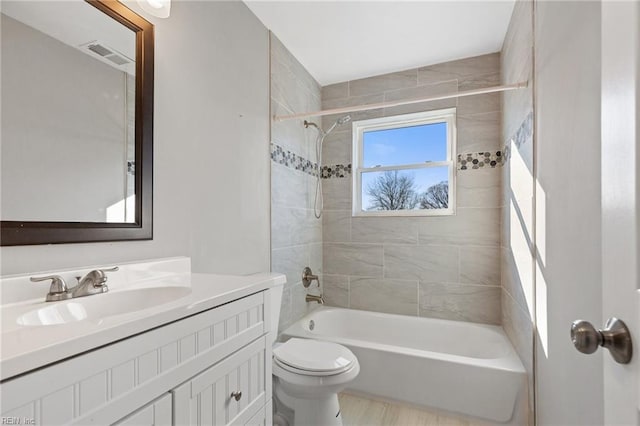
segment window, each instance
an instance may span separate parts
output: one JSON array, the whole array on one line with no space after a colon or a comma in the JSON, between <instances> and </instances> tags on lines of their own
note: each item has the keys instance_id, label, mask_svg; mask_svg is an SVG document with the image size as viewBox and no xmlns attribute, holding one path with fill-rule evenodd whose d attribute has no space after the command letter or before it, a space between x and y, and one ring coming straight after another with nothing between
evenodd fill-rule
<instances>
[{"instance_id":1,"label":"window","mask_svg":"<svg viewBox=\"0 0 640 426\"><path fill-rule=\"evenodd\" d=\"M456 168L454 164L456 140L455 132L456 110L450 109L364 120L353 123L353 216L409 216L450 215L455 213L455 178Z\"/></svg>"}]
</instances>

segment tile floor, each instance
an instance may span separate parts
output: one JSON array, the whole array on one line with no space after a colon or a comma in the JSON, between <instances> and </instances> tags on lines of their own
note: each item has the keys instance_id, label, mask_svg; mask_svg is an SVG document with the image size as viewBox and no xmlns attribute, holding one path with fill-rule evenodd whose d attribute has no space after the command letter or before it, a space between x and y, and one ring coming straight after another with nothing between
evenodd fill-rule
<instances>
[{"instance_id":1,"label":"tile floor","mask_svg":"<svg viewBox=\"0 0 640 426\"><path fill-rule=\"evenodd\" d=\"M398 403L373 399L347 393L341 393L339 397L344 426L463 426L480 426L481 423L450 415L418 408Z\"/></svg>"}]
</instances>

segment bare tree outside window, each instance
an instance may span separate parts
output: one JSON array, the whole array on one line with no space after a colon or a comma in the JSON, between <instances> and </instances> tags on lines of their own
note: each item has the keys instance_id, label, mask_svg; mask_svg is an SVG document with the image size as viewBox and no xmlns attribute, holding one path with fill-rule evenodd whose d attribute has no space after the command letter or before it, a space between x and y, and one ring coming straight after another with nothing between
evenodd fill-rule
<instances>
[{"instance_id":1,"label":"bare tree outside window","mask_svg":"<svg viewBox=\"0 0 640 426\"><path fill-rule=\"evenodd\" d=\"M430 187L422 194L419 194L415 184L415 180L413 176L409 174L403 174L396 171L386 171L369 184L367 188L367 193L370 197L371 202L368 210L380 211L383 210L409 210L417 208L422 209L448 209L448 181L443 181Z\"/></svg>"},{"instance_id":2,"label":"bare tree outside window","mask_svg":"<svg viewBox=\"0 0 640 426\"><path fill-rule=\"evenodd\" d=\"M413 176L401 174L397 171L386 171L367 187L367 193L371 198L371 205L369 210L402 210L415 208L419 201L417 195Z\"/></svg>"},{"instance_id":3,"label":"bare tree outside window","mask_svg":"<svg viewBox=\"0 0 640 426\"><path fill-rule=\"evenodd\" d=\"M443 181L439 183L428 188L426 192L420 197L420 209L448 209L448 186L449 186L447 181Z\"/></svg>"}]
</instances>

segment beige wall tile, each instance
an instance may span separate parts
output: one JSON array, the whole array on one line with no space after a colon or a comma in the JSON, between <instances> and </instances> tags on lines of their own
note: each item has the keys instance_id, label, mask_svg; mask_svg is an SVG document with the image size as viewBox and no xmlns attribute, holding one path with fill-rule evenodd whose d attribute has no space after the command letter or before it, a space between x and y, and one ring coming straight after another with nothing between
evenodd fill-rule
<instances>
[{"instance_id":1,"label":"beige wall tile","mask_svg":"<svg viewBox=\"0 0 640 426\"><path fill-rule=\"evenodd\" d=\"M329 306L348 308L349 306L349 277L342 275L330 275L324 274L322 277L322 288L325 304Z\"/></svg>"},{"instance_id":2,"label":"beige wall tile","mask_svg":"<svg viewBox=\"0 0 640 426\"><path fill-rule=\"evenodd\" d=\"M458 80L450 80L412 88L390 91L385 93L385 102L390 101L395 101L448 94L458 92ZM440 109L447 108L456 107L458 102L456 98L443 100L419 103L388 108L385 108L384 115L389 116Z\"/></svg>"},{"instance_id":3,"label":"beige wall tile","mask_svg":"<svg viewBox=\"0 0 640 426\"><path fill-rule=\"evenodd\" d=\"M279 206L295 208L313 208L312 200L313 194L309 194L311 185L315 185L315 178L303 172L294 170L283 165L271 161L271 200L272 206Z\"/></svg>"},{"instance_id":4,"label":"beige wall tile","mask_svg":"<svg viewBox=\"0 0 640 426\"><path fill-rule=\"evenodd\" d=\"M314 274L319 275L323 273L323 245L322 241L317 243L312 243L308 245L309 253L309 261L308 265L312 270Z\"/></svg>"},{"instance_id":5,"label":"beige wall tile","mask_svg":"<svg viewBox=\"0 0 640 426\"><path fill-rule=\"evenodd\" d=\"M420 310L420 316L465 321L493 324L501 324L501 288L492 286L479 286L455 284L427 283L420 282L419 304Z\"/></svg>"},{"instance_id":6,"label":"beige wall tile","mask_svg":"<svg viewBox=\"0 0 640 426\"><path fill-rule=\"evenodd\" d=\"M351 210L351 206L352 202L351 198L352 182L350 178L329 178L322 181L324 204L324 209L333 210Z\"/></svg>"},{"instance_id":7,"label":"beige wall tile","mask_svg":"<svg viewBox=\"0 0 640 426\"><path fill-rule=\"evenodd\" d=\"M298 319L310 309L315 308L304 301L305 290L300 283L302 269L306 266L311 266L318 275L322 273L322 221L315 218L313 212L313 202L315 194L315 178L304 172L271 161L271 271L284 273L287 277L287 282L282 300L280 330ZM273 114L280 115L317 110L321 109L320 86L272 33L271 42L271 105ZM315 161L314 148L317 132L313 129L305 129L301 120L272 122L271 132L272 142L306 159ZM321 121L316 117L309 120Z\"/></svg>"},{"instance_id":8,"label":"beige wall tile","mask_svg":"<svg viewBox=\"0 0 640 426\"><path fill-rule=\"evenodd\" d=\"M291 291L291 287L285 286L282 297L279 320L278 331L279 333L288 327L292 322L292 314Z\"/></svg>"},{"instance_id":9,"label":"beige wall tile","mask_svg":"<svg viewBox=\"0 0 640 426\"><path fill-rule=\"evenodd\" d=\"M352 133L348 130L342 130L341 126L335 130L326 137L323 142L322 155L322 161L323 165L348 164L352 163Z\"/></svg>"},{"instance_id":10,"label":"beige wall tile","mask_svg":"<svg viewBox=\"0 0 640 426\"><path fill-rule=\"evenodd\" d=\"M351 211L347 210L324 210L322 215L323 225L323 242L351 242Z\"/></svg>"},{"instance_id":11,"label":"beige wall tile","mask_svg":"<svg viewBox=\"0 0 640 426\"><path fill-rule=\"evenodd\" d=\"M471 207L498 207L502 205L501 185L502 177L502 166L494 168L471 170L457 170L457 181L456 204L458 208Z\"/></svg>"},{"instance_id":12,"label":"beige wall tile","mask_svg":"<svg viewBox=\"0 0 640 426\"><path fill-rule=\"evenodd\" d=\"M350 307L354 309L368 310L372 311L408 315L417 315L417 281L391 280L386 279L364 278L357 278L351 277L349 285L350 287Z\"/></svg>"},{"instance_id":13,"label":"beige wall tile","mask_svg":"<svg viewBox=\"0 0 640 426\"><path fill-rule=\"evenodd\" d=\"M500 259L501 247L472 247L462 246L460 249L460 283L467 284L474 284L500 286L501 278Z\"/></svg>"},{"instance_id":14,"label":"beige wall tile","mask_svg":"<svg viewBox=\"0 0 640 426\"><path fill-rule=\"evenodd\" d=\"M288 246L322 242L322 221L315 218L313 210L304 208L302 209L278 206L272 206L272 248L276 249Z\"/></svg>"},{"instance_id":15,"label":"beige wall tile","mask_svg":"<svg viewBox=\"0 0 640 426\"><path fill-rule=\"evenodd\" d=\"M461 79L472 75L485 74L494 72L500 69L500 56L498 52L490 54L478 56L445 63L418 68L418 85L428 84L441 81L456 79Z\"/></svg>"},{"instance_id":16,"label":"beige wall tile","mask_svg":"<svg viewBox=\"0 0 640 426\"><path fill-rule=\"evenodd\" d=\"M499 112L491 112L471 115L457 115L457 150L458 154L466 153L481 152L488 150L495 151L501 149L502 145L500 131L501 116Z\"/></svg>"},{"instance_id":17,"label":"beige wall tile","mask_svg":"<svg viewBox=\"0 0 640 426\"><path fill-rule=\"evenodd\" d=\"M488 54L467 58L466 58L446 63L448 70L459 79L463 79L470 76L492 73L500 70L500 53L498 52Z\"/></svg>"},{"instance_id":18,"label":"beige wall tile","mask_svg":"<svg viewBox=\"0 0 640 426\"><path fill-rule=\"evenodd\" d=\"M384 246L384 278L413 279L429 282L458 282L459 274L458 266L459 264L459 248L448 246L429 246L395 245L388 244Z\"/></svg>"},{"instance_id":19,"label":"beige wall tile","mask_svg":"<svg viewBox=\"0 0 640 426\"><path fill-rule=\"evenodd\" d=\"M324 243L323 254L324 272L328 274L351 275L373 277L382 277L382 269L383 250L382 245L350 243Z\"/></svg>"},{"instance_id":20,"label":"beige wall tile","mask_svg":"<svg viewBox=\"0 0 640 426\"><path fill-rule=\"evenodd\" d=\"M343 83L338 83L330 85L324 86L322 87L321 94L322 100L329 100L341 98L345 98L349 96L349 82L341 82Z\"/></svg>"},{"instance_id":21,"label":"beige wall tile","mask_svg":"<svg viewBox=\"0 0 640 426\"><path fill-rule=\"evenodd\" d=\"M456 216L408 218L351 218L351 178L324 179L325 216L323 220L324 249L323 253L324 273L346 275L361 283L355 290L357 295L365 281L359 275L381 277L383 262L385 279L369 280L378 284L405 279L439 283L481 284L486 287L500 284L500 267L499 260L501 196L500 191L501 174L499 169L468 171L466 175L458 174L458 211ZM326 109L435 95L495 85L500 82L500 54L496 53L389 75L384 75L323 87L322 107ZM500 124L500 110L501 100L500 96L486 96L469 100L461 106L460 101L455 99L352 114L353 120L357 120L454 106L458 106L458 153L496 151L501 147ZM351 160L351 123L338 129L326 139L323 151L324 164L348 164ZM459 294L456 300L470 300L477 294L477 302L481 305L487 300L486 291L466 292L463 299ZM487 250L470 250L463 253L468 264L461 265L460 250L471 244L491 248ZM343 114L323 117L323 125L326 129ZM384 309L395 312L404 309L390 302ZM381 258L380 244L384 244L384 263ZM348 237L351 244L333 244L344 241ZM349 293L353 299L354 287L350 284ZM384 302L370 301L369 307ZM344 303L344 289L338 298ZM384 308L361 307L375 310ZM482 316L475 312L473 318Z\"/></svg>"},{"instance_id":22,"label":"beige wall tile","mask_svg":"<svg viewBox=\"0 0 640 426\"><path fill-rule=\"evenodd\" d=\"M327 100L323 100L322 107L325 110L344 107L357 106L379 103L384 102L384 94L378 94L359 96L354 96L346 98ZM374 110L363 111L348 113L352 116L352 121L356 121L365 119L381 117L383 112L382 108ZM323 116L323 127L327 128L333 124L338 119L347 114L334 114L332 115ZM351 122L343 128L350 130L351 128Z\"/></svg>"},{"instance_id":23,"label":"beige wall tile","mask_svg":"<svg viewBox=\"0 0 640 426\"><path fill-rule=\"evenodd\" d=\"M292 299L292 317L294 321L298 320L320 306L317 302L306 302L305 298L307 294L321 294L315 287L307 289L300 282L292 287L291 295Z\"/></svg>"},{"instance_id":24,"label":"beige wall tile","mask_svg":"<svg viewBox=\"0 0 640 426\"><path fill-rule=\"evenodd\" d=\"M501 93L493 93L491 94L479 95L462 97L458 99L458 113L463 115L490 112L501 111ZM500 85L500 73L499 68L496 71L488 74L475 74L472 76L461 79L458 83L459 91L463 92L466 91L496 86Z\"/></svg>"},{"instance_id":25,"label":"beige wall tile","mask_svg":"<svg viewBox=\"0 0 640 426\"><path fill-rule=\"evenodd\" d=\"M528 306L527 299L531 300L533 296L532 294L527 294L524 289L525 285L524 282L531 282L531 271L527 270L520 270L517 265L511 247L507 247L503 249L503 255L501 258L501 280L503 288L518 305L521 309L528 310ZM531 266L531 262L527 262L527 267Z\"/></svg>"},{"instance_id":26,"label":"beige wall tile","mask_svg":"<svg viewBox=\"0 0 640 426\"><path fill-rule=\"evenodd\" d=\"M287 279L287 285L291 286L301 281L302 269L309 264L309 248L306 246L293 246L284 248L272 250L271 257L272 266L271 268L273 272L285 274Z\"/></svg>"},{"instance_id":27,"label":"beige wall tile","mask_svg":"<svg viewBox=\"0 0 640 426\"><path fill-rule=\"evenodd\" d=\"M500 246L500 208L458 208L456 216L423 217L419 220L419 244L469 245L482 246Z\"/></svg>"},{"instance_id":28,"label":"beige wall tile","mask_svg":"<svg viewBox=\"0 0 640 426\"><path fill-rule=\"evenodd\" d=\"M415 87L417 84L417 76L418 74L416 69L408 70L371 77L357 80L353 80L349 82L349 96L359 96L385 92L386 91L410 87Z\"/></svg>"},{"instance_id":29,"label":"beige wall tile","mask_svg":"<svg viewBox=\"0 0 640 426\"><path fill-rule=\"evenodd\" d=\"M353 217L351 220L351 240L355 242L383 243L406 244L417 244L418 236L418 229L416 221L412 218L400 217Z\"/></svg>"},{"instance_id":30,"label":"beige wall tile","mask_svg":"<svg viewBox=\"0 0 640 426\"><path fill-rule=\"evenodd\" d=\"M271 63L273 68L274 64L275 63L279 62L291 71L294 79L304 86L317 97L320 98L321 87L303 66L297 60L274 34L270 32L271 56Z\"/></svg>"}]
</instances>

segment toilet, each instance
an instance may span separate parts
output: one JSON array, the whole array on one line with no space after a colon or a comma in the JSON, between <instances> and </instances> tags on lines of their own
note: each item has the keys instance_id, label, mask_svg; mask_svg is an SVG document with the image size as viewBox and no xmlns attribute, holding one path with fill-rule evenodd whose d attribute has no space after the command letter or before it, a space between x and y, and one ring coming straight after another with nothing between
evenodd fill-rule
<instances>
[{"instance_id":1,"label":"toilet","mask_svg":"<svg viewBox=\"0 0 640 426\"><path fill-rule=\"evenodd\" d=\"M273 349L272 371L273 375L274 415L273 424L279 426L317 425L322 426L342 426L342 418L337 394L347 387L350 382L357 377L360 367L357 358L348 348L335 343L316 340L293 338L283 343L276 343L280 306L283 286L279 285L271 288L272 300L272 313L271 326Z\"/></svg>"}]
</instances>

